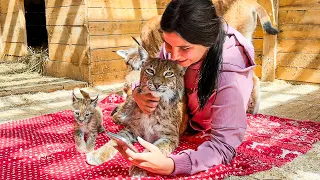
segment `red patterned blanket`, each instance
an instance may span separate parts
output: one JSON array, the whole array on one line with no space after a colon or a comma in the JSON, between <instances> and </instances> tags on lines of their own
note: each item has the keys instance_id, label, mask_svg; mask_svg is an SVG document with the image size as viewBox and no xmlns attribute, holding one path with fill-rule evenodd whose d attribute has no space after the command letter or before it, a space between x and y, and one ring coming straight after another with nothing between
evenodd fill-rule
<instances>
[{"instance_id":1,"label":"red patterned blanket","mask_svg":"<svg viewBox=\"0 0 320 180\"><path fill-rule=\"evenodd\" d=\"M122 157L119 153L110 161L99 166L91 166L86 163L84 154L78 153L75 149L73 137L73 114L71 110L64 111L0 125L0 179L10 179L14 180L27 179L128 179L128 170L129 164ZM206 171L190 177L175 177L178 179L207 179L211 178L216 179L222 179L230 175L242 176L269 169L275 166L279 167L311 149L313 143L319 141L320 135L320 123L308 121L298 121L260 114L255 116L251 115L247 115L248 127L244 141L237 149L238 154L230 164L216 166ZM118 96L113 93L100 102L100 106L104 114L104 125L109 131L116 132L122 128L113 123L109 115L116 105L124 101ZM205 139L200 135L193 136L184 136L180 145L174 153L189 148L195 149ZM101 146L109 140L104 134L99 134L97 141L97 147ZM163 177L152 174L147 179L172 179L172 177ZM142 147L136 144L137 149Z\"/></svg>"}]
</instances>

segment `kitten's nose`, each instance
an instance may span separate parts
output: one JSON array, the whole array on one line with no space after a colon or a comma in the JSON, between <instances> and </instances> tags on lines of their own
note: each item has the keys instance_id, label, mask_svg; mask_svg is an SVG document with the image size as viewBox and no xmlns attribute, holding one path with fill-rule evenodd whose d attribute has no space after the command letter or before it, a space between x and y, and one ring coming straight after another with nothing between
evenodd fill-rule
<instances>
[{"instance_id":1,"label":"kitten's nose","mask_svg":"<svg viewBox=\"0 0 320 180\"><path fill-rule=\"evenodd\" d=\"M158 89L160 85L159 83L154 83L155 90L156 89Z\"/></svg>"}]
</instances>

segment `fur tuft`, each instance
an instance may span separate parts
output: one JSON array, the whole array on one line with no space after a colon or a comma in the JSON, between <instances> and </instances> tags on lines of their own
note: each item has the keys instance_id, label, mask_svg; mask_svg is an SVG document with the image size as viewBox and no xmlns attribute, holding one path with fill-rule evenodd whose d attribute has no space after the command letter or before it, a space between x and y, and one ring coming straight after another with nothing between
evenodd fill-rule
<instances>
[{"instance_id":1,"label":"fur tuft","mask_svg":"<svg viewBox=\"0 0 320 180\"><path fill-rule=\"evenodd\" d=\"M271 23L272 22L267 22L263 24L263 28L268 34L275 35L279 33L279 31L272 26Z\"/></svg>"}]
</instances>

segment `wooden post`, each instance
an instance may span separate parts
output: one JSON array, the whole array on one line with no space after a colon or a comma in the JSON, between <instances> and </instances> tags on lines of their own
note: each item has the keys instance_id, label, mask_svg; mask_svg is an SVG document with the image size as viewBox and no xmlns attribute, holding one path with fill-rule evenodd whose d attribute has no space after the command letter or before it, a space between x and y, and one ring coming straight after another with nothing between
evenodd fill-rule
<instances>
[{"instance_id":1,"label":"wooden post","mask_svg":"<svg viewBox=\"0 0 320 180\"><path fill-rule=\"evenodd\" d=\"M272 35L265 33L264 32L263 44L263 48L262 69L262 73L261 80L264 81L274 81L276 72L276 65L277 45L277 35ZM269 15L273 25L277 26L278 18L278 14L279 0L259 0L259 2L266 10L268 14Z\"/></svg>"},{"instance_id":2,"label":"wooden post","mask_svg":"<svg viewBox=\"0 0 320 180\"><path fill-rule=\"evenodd\" d=\"M22 54L20 55L24 56L27 55L28 51L27 47L28 43L27 45L27 40L26 23L25 12L24 1L26 0L19 0L18 3L20 3L19 6L19 20L21 24L20 29L24 31L22 31L23 35L22 36L24 37L23 41L23 45L21 50Z\"/></svg>"},{"instance_id":3,"label":"wooden post","mask_svg":"<svg viewBox=\"0 0 320 180\"><path fill-rule=\"evenodd\" d=\"M2 25L1 18L2 20L1 15L1 8L0 11L0 61L2 61L4 54L4 49L2 37L2 30L1 23Z\"/></svg>"}]
</instances>

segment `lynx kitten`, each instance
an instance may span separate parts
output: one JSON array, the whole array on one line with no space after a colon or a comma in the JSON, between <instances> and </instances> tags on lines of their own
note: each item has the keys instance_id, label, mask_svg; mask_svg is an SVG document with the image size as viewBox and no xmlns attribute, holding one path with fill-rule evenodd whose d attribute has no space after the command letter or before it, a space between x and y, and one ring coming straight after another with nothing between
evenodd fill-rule
<instances>
[{"instance_id":1,"label":"lynx kitten","mask_svg":"<svg viewBox=\"0 0 320 180\"><path fill-rule=\"evenodd\" d=\"M99 107L97 106L98 96L92 100L89 95L89 94L82 90L80 90L81 94L82 94L83 98L77 98L73 92L72 98L74 111L74 137L77 150L82 153L93 151L95 146L95 141L97 137L98 132L104 132L105 130L102 124L102 113ZM87 135L87 141L83 140L85 135Z\"/></svg>"},{"instance_id":2,"label":"lynx kitten","mask_svg":"<svg viewBox=\"0 0 320 180\"><path fill-rule=\"evenodd\" d=\"M132 47L126 50L117 50L117 54L124 58L124 60L128 66L129 71L125 78L125 81L123 89L123 97L125 98L128 96L132 95L132 84L139 82L140 77L140 73L142 65L143 65L148 57L148 53L147 52L134 37L132 37L134 41L138 44L138 47Z\"/></svg>"}]
</instances>

